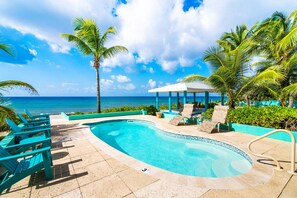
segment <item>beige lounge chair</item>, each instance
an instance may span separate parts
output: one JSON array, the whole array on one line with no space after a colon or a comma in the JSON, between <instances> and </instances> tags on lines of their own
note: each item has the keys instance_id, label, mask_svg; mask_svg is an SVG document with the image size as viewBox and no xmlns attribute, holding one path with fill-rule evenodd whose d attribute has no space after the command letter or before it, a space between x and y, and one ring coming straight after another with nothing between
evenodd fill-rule
<instances>
[{"instance_id":1,"label":"beige lounge chair","mask_svg":"<svg viewBox=\"0 0 297 198\"><path fill-rule=\"evenodd\" d=\"M215 126L218 126L217 129L219 133L220 125L220 124L224 124L226 123L226 119L229 107L227 106L218 106L218 105L214 107L214 110L211 121L203 121L201 125L198 129L205 132L212 133L215 128Z\"/></svg>"},{"instance_id":2,"label":"beige lounge chair","mask_svg":"<svg viewBox=\"0 0 297 198\"><path fill-rule=\"evenodd\" d=\"M181 111L181 115L176 116L172 118L169 122L169 124L171 124L177 126L180 122L184 122L185 125L184 117L185 118L191 119L192 117L193 109L194 105L192 104L185 104L182 113Z\"/></svg>"}]
</instances>

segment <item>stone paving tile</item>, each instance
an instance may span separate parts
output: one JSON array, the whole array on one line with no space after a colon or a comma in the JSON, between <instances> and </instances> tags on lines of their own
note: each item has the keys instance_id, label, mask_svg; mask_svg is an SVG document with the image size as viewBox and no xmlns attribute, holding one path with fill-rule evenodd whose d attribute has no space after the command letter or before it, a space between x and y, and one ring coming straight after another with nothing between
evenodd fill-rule
<instances>
[{"instance_id":1,"label":"stone paving tile","mask_svg":"<svg viewBox=\"0 0 297 198\"><path fill-rule=\"evenodd\" d=\"M157 181L158 179L155 178L140 172L134 169L130 168L121 172L117 173L118 175L133 192L134 192L141 188Z\"/></svg>"},{"instance_id":2,"label":"stone paving tile","mask_svg":"<svg viewBox=\"0 0 297 198\"><path fill-rule=\"evenodd\" d=\"M115 159L111 158L107 159L106 161L111 167L115 172L118 172L128 169L129 167L123 163L122 163Z\"/></svg>"},{"instance_id":3,"label":"stone paving tile","mask_svg":"<svg viewBox=\"0 0 297 198\"><path fill-rule=\"evenodd\" d=\"M52 158L53 161L58 160L69 159L70 157L69 153L67 149L68 148L55 148L57 149L53 149L51 150Z\"/></svg>"},{"instance_id":4,"label":"stone paving tile","mask_svg":"<svg viewBox=\"0 0 297 198\"><path fill-rule=\"evenodd\" d=\"M290 198L297 197L297 176L295 175L296 176L292 176L289 183L286 185L280 196L280 198Z\"/></svg>"},{"instance_id":5,"label":"stone paving tile","mask_svg":"<svg viewBox=\"0 0 297 198\"><path fill-rule=\"evenodd\" d=\"M95 181L113 174L114 173L110 166L109 166L107 162L103 161L102 162L98 162L94 164L89 165L82 168L76 169L75 168L75 173L78 174L86 172L87 174L83 175L85 176L79 177L77 179L80 187L81 186L82 186Z\"/></svg>"},{"instance_id":6,"label":"stone paving tile","mask_svg":"<svg viewBox=\"0 0 297 198\"><path fill-rule=\"evenodd\" d=\"M97 162L104 161L104 159L96 150L95 152L89 153L76 157L71 158L72 161L77 161L77 162L72 164L75 170L76 169L81 168L86 166Z\"/></svg>"},{"instance_id":7,"label":"stone paving tile","mask_svg":"<svg viewBox=\"0 0 297 198\"><path fill-rule=\"evenodd\" d=\"M236 197L253 198L258 197L265 198L278 197L281 193L283 188L286 184L291 176L285 172L279 172L275 171L275 173L272 179L267 183L263 185L257 186L253 188L249 188L240 190L211 190L206 193L202 196L203 198L214 197Z\"/></svg>"},{"instance_id":8,"label":"stone paving tile","mask_svg":"<svg viewBox=\"0 0 297 198\"><path fill-rule=\"evenodd\" d=\"M10 192L6 193L2 192L5 194L1 194L1 198L26 198L30 197L31 192L31 188L19 188L21 189L15 189L10 191Z\"/></svg>"},{"instance_id":9,"label":"stone paving tile","mask_svg":"<svg viewBox=\"0 0 297 198\"><path fill-rule=\"evenodd\" d=\"M124 198L136 198L136 196L132 193L128 195L123 197Z\"/></svg>"},{"instance_id":10,"label":"stone paving tile","mask_svg":"<svg viewBox=\"0 0 297 198\"><path fill-rule=\"evenodd\" d=\"M200 196L209 190L207 189L201 189L193 187L185 187L178 185L166 182L160 181L158 181L145 187L133 193L139 198L153 198L158 197L167 198L176 197L195 198Z\"/></svg>"},{"instance_id":11,"label":"stone paving tile","mask_svg":"<svg viewBox=\"0 0 297 198\"><path fill-rule=\"evenodd\" d=\"M34 183L32 187L31 196L32 198L37 197L54 197L65 193L73 190L79 187L78 183L76 178L83 174L77 175L71 172L65 172L61 174L56 174L54 175L54 179L48 181L44 180L44 175L39 173L36 178L36 182Z\"/></svg>"},{"instance_id":12,"label":"stone paving tile","mask_svg":"<svg viewBox=\"0 0 297 198\"><path fill-rule=\"evenodd\" d=\"M82 139L80 140L65 142L64 145L67 146L75 146L76 148L79 147L92 146L92 144L86 139Z\"/></svg>"},{"instance_id":13,"label":"stone paving tile","mask_svg":"<svg viewBox=\"0 0 297 198\"><path fill-rule=\"evenodd\" d=\"M80 187L81 191L83 197L90 198L99 198L97 197L104 198L120 198L125 196L131 193L131 191L120 178L116 175L112 175L91 183L84 186Z\"/></svg>"},{"instance_id":14,"label":"stone paving tile","mask_svg":"<svg viewBox=\"0 0 297 198\"><path fill-rule=\"evenodd\" d=\"M82 196L79 188L76 189L68 192L55 197L56 198L81 198Z\"/></svg>"},{"instance_id":15,"label":"stone paving tile","mask_svg":"<svg viewBox=\"0 0 297 198\"><path fill-rule=\"evenodd\" d=\"M97 150L92 146L86 146L84 147L74 147L68 148L68 152L69 152L71 158L83 155L94 152Z\"/></svg>"}]
</instances>

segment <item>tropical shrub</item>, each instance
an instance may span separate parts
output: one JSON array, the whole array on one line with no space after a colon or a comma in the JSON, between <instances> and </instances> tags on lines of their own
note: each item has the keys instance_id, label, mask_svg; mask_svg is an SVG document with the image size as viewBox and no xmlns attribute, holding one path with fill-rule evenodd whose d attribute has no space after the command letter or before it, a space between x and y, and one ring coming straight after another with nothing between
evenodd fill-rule
<instances>
[{"instance_id":1,"label":"tropical shrub","mask_svg":"<svg viewBox=\"0 0 297 198\"><path fill-rule=\"evenodd\" d=\"M285 107L271 106L267 106L265 107L245 107L233 109L229 109L227 117L228 122L251 125L254 126L258 126L271 128L282 129L287 129L293 131L297 131L297 109ZM211 118L214 109L208 109L203 115L207 118Z\"/></svg>"}]
</instances>

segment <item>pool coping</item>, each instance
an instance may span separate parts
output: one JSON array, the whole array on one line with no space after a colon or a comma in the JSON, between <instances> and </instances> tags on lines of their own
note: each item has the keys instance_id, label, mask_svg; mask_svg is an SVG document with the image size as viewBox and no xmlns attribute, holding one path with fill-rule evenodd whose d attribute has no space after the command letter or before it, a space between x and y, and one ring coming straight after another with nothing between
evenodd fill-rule
<instances>
[{"instance_id":1,"label":"pool coping","mask_svg":"<svg viewBox=\"0 0 297 198\"><path fill-rule=\"evenodd\" d=\"M244 152L251 158L253 163L251 170L246 173L236 176L232 177L218 178L209 178L193 176L188 176L168 171L162 169L143 162L136 159L117 150L106 143L97 137L91 132L90 127L86 126L84 132L86 137L93 145L93 146L130 167L135 169L144 174L149 175L164 181L171 182L181 185L193 187L213 189L241 189L253 187L267 183L272 177L274 172L272 168L256 162L258 158L255 157L248 154L249 153L246 148L241 145L234 142L230 142L216 139L211 137L205 137L208 135L202 133L194 136L207 138L216 141L222 142L229 145L233 146L240 150ZM132 119L137 120L148 121L154 123L157 128L166 132L174 134L180 134L178 126L175 129L171 127L169 130L165 124L157 121L149 116L133 117L134 118L128 117L119 117L109 118L97 120L82 120L81 125L92 124L110 120L115 120ZM150 170L144 173L141 171L145 168Z\"/></svg>"}]
</instances>

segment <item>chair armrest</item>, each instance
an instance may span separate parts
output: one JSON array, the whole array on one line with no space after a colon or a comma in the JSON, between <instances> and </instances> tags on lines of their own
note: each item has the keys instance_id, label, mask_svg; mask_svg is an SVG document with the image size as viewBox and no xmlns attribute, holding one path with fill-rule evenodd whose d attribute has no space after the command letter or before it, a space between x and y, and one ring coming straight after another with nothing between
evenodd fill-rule
<instances>
[{"instance_id":1,"label":"chair armrest","mask_svg":"<svg viewBox=\"0 0 297 198\"><path fill-rule=\"evenodd\" d=\"M11 155L13 156L2 157L0 158L0 162L3 162L15 159L15 160L20 158L24 158L25 157L34 155L46 152L51 150L51 148L50 147L47 147L43 148L36 150L28 152L26 152L21 154Z\"/></svg>"},{"instance_id":2,"label":"chair armrest","mask_svg":"<svg viewBox=\"0 0 297 198\"><path fill-rule=\"evenodd\" d=\"M18 147L29 146L38 144L48 142L46 141L50 142L51 140L51 138L46 138L42 140L41 140L28 143L21 143L13 145L11 145L4 147L6 150L18 148Z\"/></svg>"},{"instance_id":3,"label":"chair armrest","mask_svg":"<svg viewBox=\"0 0 297 198\"><path fill-rule=\"evenodd\" d=\"M16 135L14 136L27 135L43 132L47 132L46 131L50 129L48 128L44 128L46 129L40 129L28 131L18 132L13 133Z\"/></svg>"},{"instance_id":4,"label":"chair armrest","mask_svg":"<svg viewBox=\"0 0 297 198\"><path fill-rule=\"evenodd\" d=\"M27 126L21 127L21 130L37 130L41 129L46 130L50 130L50 125L45 125L43 126Z\"/></svg>"},{"instance_id":5,"label":"chair armrest","mask_svg":"<svg viewBox=\"0 0 297 198\"><path fill-rule=\"evenodd\" d=\"M47 123L51 122L47 119L48 120L28 120L29 125L30 124L36 124L43 123Z\"/></svg>"}]
</instances>

